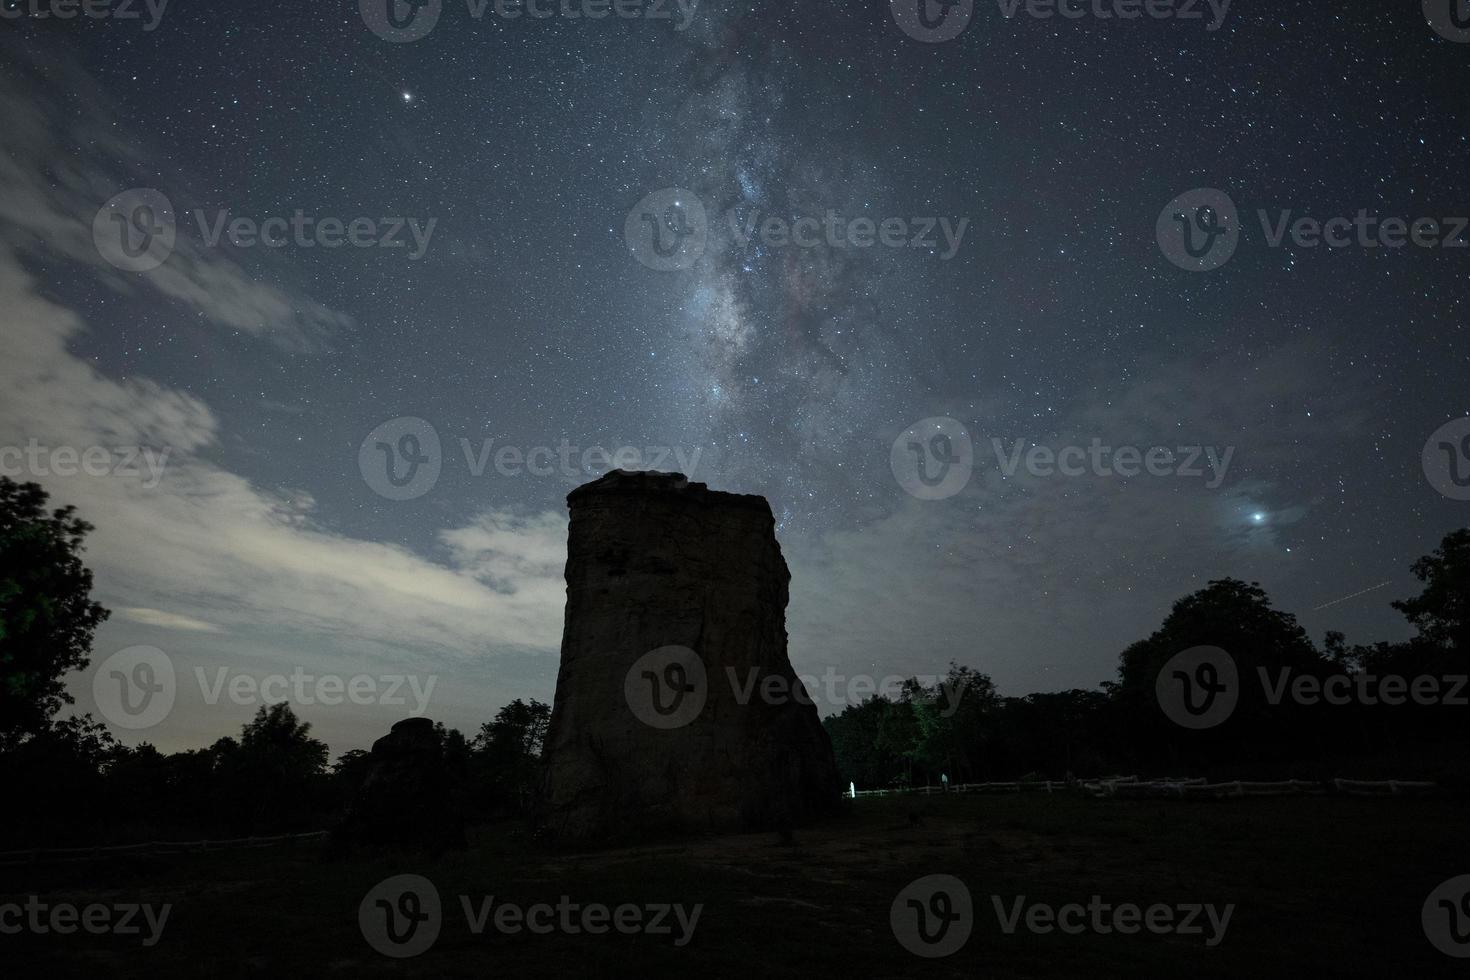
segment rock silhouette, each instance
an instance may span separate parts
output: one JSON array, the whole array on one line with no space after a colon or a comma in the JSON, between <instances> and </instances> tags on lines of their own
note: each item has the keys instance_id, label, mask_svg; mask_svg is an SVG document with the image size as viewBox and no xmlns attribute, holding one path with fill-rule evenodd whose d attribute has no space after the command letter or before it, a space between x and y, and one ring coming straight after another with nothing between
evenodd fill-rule
<instances>
[{"instance_id":1,"label":"rock silhouette","mask_svg":"<svg viewBox=\"0 0 1470 980\"><path fill-rule=\"evenodd\" d=\"M835 810L841 793L830 741L788 660L784 617L790 574L776 541L771 509L763 497L717 492L677 474L616 471L569 494L570 522L565 625L557 685L544 756L543 828L555 839L583 841L671 832L787 829Z\"/></svg>"},{"instance_id":2,"label":"rock silhouette","mask_svg":"<svg viewBox=\"0 0 1470 980\"><path fill-rule=\"evenodd\" d=\"M463 819L443 753L440 735L431 719L416 716L395 723L388 734L376 740L371 748L368 772L345 820L333 833L333 848L341 852L359 844L434 852L465 847Z\"/></svg>"}]
</instances>

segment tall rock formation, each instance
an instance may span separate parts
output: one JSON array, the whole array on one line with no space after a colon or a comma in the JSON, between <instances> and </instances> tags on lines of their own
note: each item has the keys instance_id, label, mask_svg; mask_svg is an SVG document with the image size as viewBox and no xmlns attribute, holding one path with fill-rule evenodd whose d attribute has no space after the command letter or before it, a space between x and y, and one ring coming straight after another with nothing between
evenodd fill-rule
<instances>
[{"instance_id":1,"label":"tall rock formation","mask_svg":"<svg viewBox=\"0 0 1470 980\"><path fill-rule=\"evenodd\" d=\"M715 492L680 475L618 470L571 492L565 626L556 692L545 751L543 826L556 839L586 841L678 831L785 829L833 811L841 795L830 741L788 659L784 618L790 575L775 538L771 509L763 497Z\"/></svg>"}]
</instances>

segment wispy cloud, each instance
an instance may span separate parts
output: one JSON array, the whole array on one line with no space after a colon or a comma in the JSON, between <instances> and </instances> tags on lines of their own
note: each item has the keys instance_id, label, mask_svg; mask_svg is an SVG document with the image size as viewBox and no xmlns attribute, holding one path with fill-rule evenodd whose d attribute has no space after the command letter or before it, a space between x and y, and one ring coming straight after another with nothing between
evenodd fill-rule
<instances>
[{"instance_id":1,"label":"wispy cloud","mask_svg":"<svg viewBox=\"0 0 1470 980\"><path fill-rule=\"evenodd\" d=\"M189 632L216 633L221 632L219 627L211 623L165 611L143 607L128 607L117 611L121 616L131 621L145 625Z\"/></svg>"},{"instance_id":2,"label":"wispy cloud","mask_svg":"<svg viewBox=\"0 0 1470 980\"><path fill-rule=\"evenodd\" d=\"M156 148L118 130L113 121L120 115L111 96L82 70L60 59L46 64L46 82L40 82L34 56L21 43L0 41L0 47L15 74L0 102L0 204L0 240L45 259L78 263L119 293L153 292L220 325L264 338L292 350L309 350L352 325L352 318L306 296L257 279L220 249L207 250L181 233L166 264L147 273L123 273L108 265L95 247L91 229L98 210L118 192L145 186L162 192L178 206L190 199L186 179L159 166ZM61 104L56 92L82 93ZM78 115L75 105L87 107Z\"/></svg>"}]
</instances>

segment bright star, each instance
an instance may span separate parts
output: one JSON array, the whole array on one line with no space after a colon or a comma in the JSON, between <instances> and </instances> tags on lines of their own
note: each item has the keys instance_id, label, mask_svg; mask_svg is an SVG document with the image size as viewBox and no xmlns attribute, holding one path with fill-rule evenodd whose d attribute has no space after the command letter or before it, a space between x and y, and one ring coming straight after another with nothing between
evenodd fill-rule
<instances>
[{"instance_id":1,"label":"bright star","mask_svg":"<svg viewBox=\"0 0 1470 980\"><path fill-rule=\"evenodd\" d=\"M414 99L412 93L406 91L402 93L402 98L404 102L410 102Z\"/></svg>"},{"instance_id":2,"label":"bright star","mask_svg":"<svg viewBox=\"0 0 1470 980\"><path fill-rule=\"evenodd\" d=\"M1262 512L1256 512L1251 515L1252 519L1255 523L1263 523L1266 518L1266 514Z\"/></svg>"}]
</instances>

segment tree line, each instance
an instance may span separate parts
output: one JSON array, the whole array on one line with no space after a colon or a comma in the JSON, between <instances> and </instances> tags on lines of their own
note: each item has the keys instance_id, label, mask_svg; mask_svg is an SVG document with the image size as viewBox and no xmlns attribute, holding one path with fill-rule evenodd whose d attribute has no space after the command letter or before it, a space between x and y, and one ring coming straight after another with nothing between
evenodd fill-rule
<instances>
[{"instance_id":1,"label":"tree line","mask_svg":"<svg viewBox=\"0 0 1470 980\"><path fill-rule=\"evenodd\" d=\"M1002 697L986 673L953 663L944 682L928 687L910 679L897 695L873 697L824 720L844 779L866 789L1029 778L1057 779L1125 771L1229 777L1426 777L1465 784L1470 734L1462 684L1470 666L1470 529L1455 531L1411 569L1423 586L1419 595L1392 603L1416 630L1408 642L1349 646L1341 633L1328 633L1319 649L1291 615L1275 608L1258 584L1223 578L1177 601L1160 627L1119 654L1118 678L1098 688ZM80 558L89 525L69 507L47 511L43 488L0 477L0 782L8 791L0 813L0 832L17 847L135 841L163 835L209 837L262 835L330 827L344 815L373 764L369 752L351 749L335 760L285 702L261 708L236 737L222 737L206 748L166 754L147 743L124 747L88 715L66 715L65 674L87 667L95 631L109 613L91 599L92 575ZM461 810L471 820L531 813L551 709L541 701L517 699L470 735L438 724L434 733ZM1178 653L1203 645L1227 652L1238 676L1237 702L1222 723L1199 729L1181 726L1161 709L1159 678ZM1299 697L1299 689L1365 690L1391 676L1440 692L1437 704L1369 702L1357 694L1345 704Z\"/></svg>"},{"instance_id":2,"label":"tree line","mask_svg":"<svg viewBox=\"0 0 1470 980\"><path fill-rule=\"evenodd\" d=\"M1129 773L1234 778L1429 778L1463 786L1470 777L1470 684L1470 528L1448 534L1434 552L1411 565L1423 588L1418 596L1392 602L1417 634L1405 642L1349 645L1341 632L1327 632L1319 649L1291 613L1276 609L1261 586L1226 577L1176 601L1159 629L1119 653L1118 677L1097 687L1002 698L987 674L953 663L944 682L927 687L910 680L896 696L876 696L825 720L845 780L870 789L972 782ZM1160 674L1167 690L1172 658L1200 646L1227 653L1237 675L1233 708L1221 722L1195 730L1172 720L1161 706Z\"/></svg>"}]
</instances>

